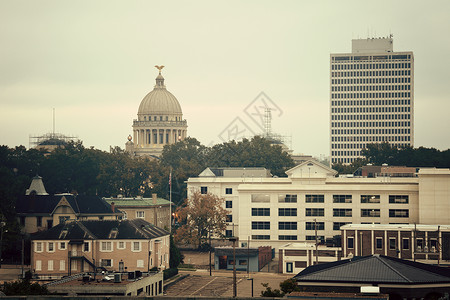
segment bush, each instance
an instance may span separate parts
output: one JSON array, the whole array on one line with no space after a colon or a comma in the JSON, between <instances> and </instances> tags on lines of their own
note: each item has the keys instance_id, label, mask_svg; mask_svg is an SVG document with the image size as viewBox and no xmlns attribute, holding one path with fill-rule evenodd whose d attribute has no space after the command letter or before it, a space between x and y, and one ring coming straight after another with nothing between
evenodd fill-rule
<instances>
[{"instance_id":1,"label":"bush","mask_svg":"<svg viewBox=\"0 0 450 300\"><path fill-rule=\"evenodd\" d=\"M165 269L163 272L163 276L164 280L166 280L178 274L178 269L176 268L168 268L170 269Z\"/></svg>"}]
</instances>

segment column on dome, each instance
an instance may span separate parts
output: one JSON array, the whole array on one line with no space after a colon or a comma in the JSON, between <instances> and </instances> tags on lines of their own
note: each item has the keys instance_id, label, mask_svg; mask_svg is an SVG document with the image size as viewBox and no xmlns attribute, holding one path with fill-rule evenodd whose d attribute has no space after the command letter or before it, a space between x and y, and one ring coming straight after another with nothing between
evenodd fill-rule
<instances>
[{"instance_id":1,"label":"column on dome","mask_svg":"<svg viewBox=\"0 0 450 300\"><path fill-rule=\"evenodd\" d=\"M135 144L136 146L137 144L137 130L133 130L133 140Z\"/></svg>"},{"instance_id":2,"label":"column on dome","mask_svg":"<svg viewBox=\"0 0 450 300\"><path fill-rule=\"evenodd\" d=\"M140 131L140 145L143 146L144 146L145 142L144 135L144 131L142 128Z\"/></svg>"}]
</instances>

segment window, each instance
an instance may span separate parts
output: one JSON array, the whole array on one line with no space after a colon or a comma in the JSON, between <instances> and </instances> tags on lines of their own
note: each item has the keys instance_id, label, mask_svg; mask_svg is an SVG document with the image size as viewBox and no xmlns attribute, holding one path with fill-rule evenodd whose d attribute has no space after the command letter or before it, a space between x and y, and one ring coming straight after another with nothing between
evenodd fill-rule
<instances>
[{"instance_id":1,"label":"window","mask_svg":"<svg viewBox=\"0 0 450 300\"><path fill-rule=\"evenodd\" d=\"M226 188L225 190L225 194L232 194L232 188Z\"/></svg>"},{"instance_id":2,"label":"window","mask_svg":"<svg viewBox=\"0 0 450 300\"><path fill-rule=\"evenodd\" d=\"M415 251L420 252L422 252L424 250L424 246L423 239L421 238L416 238L416 248L417 250Z\"/></svg>"},{"instance_id":3,"label":"window","mask_svg":"<svg viewBox=\"0 0 450 300\"><path fill-rule=\"evenodd\" d=\"M201 192L201 194L207 194L208 190L209 189L205 186L202 186L200 190Z\"/></svg>"},{"instance_id":4,"label":"window","mask_svg":"<svg viewBox=\"0 0 450 300\"><path fill-rule=\"evenodd\" d=\"M361 203L380 203L380 195L361 195Z\"/></svg>"},{"instance_id":5,"label":"window","mask_svg":"<svg viewBox=\"0 0 450 300\"><path fill-rule=\"evenodd\" d=\"M306 208L306 216L324 216L324 209L322 208Z\"/></svg>"},{"instance_id":6,"label":"window","mask_svg":"<svg viewBox=\"0 0 450 300\"><path fill-rule=\"evenodd\" d=\"M349 249L353 249L354 247L354 238L352 237L348 237L347 240L347 248Z\"/></svg>"},{"instance_id":7,"label":"window","mask_svg":"<svg viewBox=\"0 0 450 300\"><path fill-rule=\"evenodd\" d=\"M38 216L36 217L37 223L37 227L42 227L42 216Z\"/></svg>"},{"instance_id":8,"label":"window","mask_svg":"<svg viewBox=\"0 0 450 300\"><path fill-rule=\"evenodd\" d=\"M389 203L392 203L405 204L409 203L409 196L407 195L389 195Z\"/></svg>"},{"instance_id":9,"label":"window","mask_svg":"<svg viewBox=\"0 0 450 300\"><path fill-rule=\"evenodd\" d=\"M42 242L36 242L35 247L35 252L42 252Z\"/></svg>"},{"instance_id":10,"label":"window","mask_svg":"<svg viewBox=\"0 0 450 300\"><path fill-rule=\"evenodd\" d=\"M361 217L380 217L380 209L361 209Z\"/></svg>"},{"instance_id":11,"label":"window","mask_svg":"<svg viewBox=\"0 0 450 300\"><path fill-rule=\"evenodd\" d=\"M389 217L404 218L408 218L409 216L409 210L407 209L389 209Z\"/></svg>"},{"instance_id":12,"label":"window","mask_svg":"<svg viewBox=\"0 0 450 300\"><path fill-rule=\"evenodd\" d=\"M59 216L59 222L60 224L64 224L66 221L70 219L70 217L68 216Z\"/></svg>"},{"instance_id":13,"label":"window","mask_svg":"<svg viewBox=\"0 0 450 300\"><path fill-rule=\"evenodd\" d=\"M253 222L252 223L252 229L255 230L270 230L270 222L267 222L255 221Z\"/></svg>"},{"instance_id":14,"label":"window","mask_svg":"<svg viewBox=\"0 0 450 300\"><path fill-rule=\"evenodd\" d=\"M141 251L141 243L139 242L135 242L137 241L133 242L133 249L132 251L138 252L136 251Z\"/></svg>"},{"instance_id":15,"label":"window","mask_svg":"<svg viewBox=\"0 0 450 300\"><path fill-rule=\"evenodd\" d=\"M297 216L297 208L279 208L279 216Z\"/></svg>"},{"instance_id":16,"label":"window","mask_svg":"<svg viewBox=\"0 0 450 300\"><path fill-rule=\"evenodd\" d=\"M340 227L345 225L347 224L351 224L348 222L333 222L333 230L340 230Z\"/></svg>"},{"instance_id":17,"label":"window","mask_svg":"<svg viewBox=\"0 0 450 300\"><path fill-rule=\"evenodd\" d=\"M324 195L305 195L306 203L324 203Z\"/></svg>"},{"instance_id":18,"label":"window","mask_svg":"<svg viewBox=\"0 0 450 300\"><path fill-rule=\"evenodd\" d=\"M226 208L232 208L232 201L228 200L226 202Z\"/></svg>"},{"instance_id":19,"label":"window","mask_svg":"<svg viewBox=\"0 0 450 300\"><path fill-rule=\"evenodd\" d=\"M83 249L84 252L89 252L90 250L90 246L89 242L84 242Z\"/></svg>"},{"instance_id":20,"label":"window","mask_svg":"<svg viewBox=\"0 0 450 300\"><path fill-rule=\"evenodd\" d=\"M225 232L225 236L228 237L232 237L233 235L232 230L226 230Z\"/></svg>"},{"instance_id":21,"label":"window","mask_svg":"<svg viewBox=\"0 0 450 300\"><path fill-rule=\"evenodd\" d=\"M66 243L64 242L60 242L59 245L59 249L61 250L65 250L66 248Z\"/></svg>"},{"instance_id":22,"label":"window","mask_svg":"<svg viewBox=\"0 0 450 300\"><path fill-rule=\"evenodd\" d=\"M247 260L245 259L240 259L239 262L240 265L245 266L247 265Z\"/></svg>"},{"instance_id":23,"label":"window","mask_svg":"<svg viewBox=\"0 0 450 300\"><path fill-rule=\"evenodd\" d=\"M252 216L270 216L270 208L252 208Z\"/></svg>"},{"instance_id":24,"label":"window","mask_svg":"<svg viewBox=\"0 0 450 300\"><path fill-rule=\"evenodd\" d=\"M143 268L144 266L144 260L137 260L137 267L139 268Z\"/></svg>"},{"instance_id":25,"label":"window","mask_svg":"<svg viewBox=\"0 0 450 300\"><path fill-rule=\"evenodd\" d=\"M333 216L336 217L352 217L352 209L342 209L336 208L338 209L333 209Z\"/></svg>"},{"instance_id":26,"label":"window","mask_svg":"<svg viewBox=\"0 0 450 300\"><path fill-rule=\"evenodd\" d=\"M283 195L278 195L278 199L280 203L297 203L297 195L293 195L287 194L286 195L282 194Z\"/></svg>"},{"instance_id":27,"label":"window","mask_svg":"<svg viewBox=\"0 0 450 300\"><path fill-rule=\"evenodd\" d=\"M55 248L54 250L54 243L52 242L48 242L48 249L47 247L48 252L54 252Z\"/></svg>"},{"instance_id":28,"label":"window","mask_svg":"<svg viewBox=\"0 0 450 300\"><path fill-rule=\"evenodd\" d=\"M333 195L333 203L352 203L352 195Z\"/></svg>"},{"instance_id":29,"label":"window","mask_svg":"<svg viewBox=\"0 0 450 300\"><path fill-rule=\"evenodd\" d=\"M279 222L278 225L279 230L297 230L297 222Z\"/></svg>"},{"instance_id":30,"label":"window","mask_svg":"<svg viewBox=\"0 0 450 300\"><path fill-rule=\"evenodd\" d=\"M65 260L60 260L60 271L65 271Z\"/></svg>"},{"instance_id":31,"label":"window","mask_svg":"<svg viewBox=\"0 0 450 300\"><path fill-rule=\"evenodd\" d=\"M402 241L402 249L405 250L409 250L410 248L410 242L409 238L403 238Z\"/></svg>"},{"instance_id":32,"label":"window","mask_svg":"<svg viewBox=\"0 0 450 300\"><path fill-rule=\"evenodd\" d=\"M48 271L53 271L53 260L48 260Z\"/></svg>"},{"instance_id":33,"label":"window","mask_svg":"<svg viewBox=\"0 0 450 300\"><path fill-rule=\"evenodd\" d=\"M252 235L252 240L270 240L270 235Z\"/></svg>"},{"instance_id":34,"label":"window","mask_svg":"<svg viewBox=\"0 0 450 300\"><path fill-rule=\"evenodd\" d=\"M36 260L36 265L35 267L36 271L41 271L42 269L42 261L40 260Z\"/></svg>"},{"instance_id":35,"label":"window","mask_svg":"<svg viewBox=\"0 0 450 300\"><path fill-rule=\"evenodd\" d=\"M104 267L112 267L113 263L111 259L101 259L101 266Z\"/></svg>"},{"instance_id":36,"label":"window","mask_svg":"<svg viewBox=\"0 0 450 300\"><path fill-rule=\"evenodd\" d=\"M297 240L297 235L279 235L279 240Z\"/></svg>"},{"instance_id":37,"label":"window","mask_svg":"<svg viewBox=\"0 0 450 300\"><path fill-rule=\"evenodd\" d=\"M317 226L317 230L324 230L324 224L326 223L322 222L306 222L306 230L315 230L315 225Z\"/></svg>"},{"instance_id":38,"label":"window","mask_svg":"<svg viewBox=\"0 0 450 300\"><path fill-rule=\"evenodd\" d=\"M396 243L396 239L395 237L393 238L389 238L389 250L396 250L397 248Z\"/></svg>"},{"instance_id":39,"label":"window","mask_svg":"<svg viewBox=\"0 0 450 300\"><path fill-rule=\"evenodd\" d=\"M286 265L286 272L288 273L292 273L293 271L293 263L291 262L287 262Z\"/></svg>"},{"instance_id":40,"label":"window","mask_svg":"<svg viewBox=\"0 0 450 300\"><path fill-rule=\"evenodd\" d=\"M266 194L252 194L251 197L251 202L256 203L269 203L270 201L270 195Z\"/></svg>"},{"instance_id":41,"label":"window","mask_svg":"<svg viewBox=\"0 0 450 300\"><path fill-rule=\"evenodd\" d=\"M375 239L376 245L376 249L383 249L383 238L381 237L376 237L376 241Z\"/></svg>"},{"instance_id":42,"label":"window","mask_svg":"<svg viewBox=\"0 0 450 300\"><path fill-rule=\"evenodd\" d=\"M232 215L226 215L226 222L230 223L234 221L233 220Z\"/></svg>"},{"instance_id":43,"label":"window","mask_svg":"<svg viewBox=\"0 0 450 300\"><path fill-rule=\"evenodd\" d=\"M145 218L145 212L143 211L136 211L136 218Z\"/></svg>"},{"instance_id":44,"label":"window","mask_svg":"<svg viewBox=\"0 0 450 300\"><path fill-rule=\"evenodd\" d=\"M101 251L112 251L112 242L101 242Z\"/></svg>"},{"instance_id":45,"label":"window","mask_svg":"<svg viewBox=\"0 0 450 300\"><path fill-rule=\"evenodd\" d=\"M125 249L126 245L124 241L119 241L117 245L117 248L120 249Z\"/></svg>"}]
</instances>

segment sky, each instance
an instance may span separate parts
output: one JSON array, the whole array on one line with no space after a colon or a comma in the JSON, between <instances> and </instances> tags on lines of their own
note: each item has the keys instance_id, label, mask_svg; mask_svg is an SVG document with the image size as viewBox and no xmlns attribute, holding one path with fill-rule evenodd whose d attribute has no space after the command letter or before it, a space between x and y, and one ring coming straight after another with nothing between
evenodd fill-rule
<instances>
[{"instance_id":1,"label":"sky","mask_svg":"<svg viewBox=\"0 0 450 300\"><path fill-rule=\"evenodd\" d=\"M262 102L273 106L271 131L286 137L287 143L296 153L316 156L329 155L329 94L330 90L329 61L330 53L350 53L352 39L393 35L395 51L413 51L415 59L415 147L433 147L443 150L450 148L450 14L450 1L242 1L128 1L0 0L0 145L29 147L29 137L53 132L53 108L55 112L55 132L82 139L83 145L108 151L110 146L124 147L141 101L153 88L158 72L154 65L164 65L163 73L167 89L178 98L188 125L188 134L208 146L233 138L233 130L244 135L262 133L261 115L254 114Z\"/></svg>"}]
</instances>

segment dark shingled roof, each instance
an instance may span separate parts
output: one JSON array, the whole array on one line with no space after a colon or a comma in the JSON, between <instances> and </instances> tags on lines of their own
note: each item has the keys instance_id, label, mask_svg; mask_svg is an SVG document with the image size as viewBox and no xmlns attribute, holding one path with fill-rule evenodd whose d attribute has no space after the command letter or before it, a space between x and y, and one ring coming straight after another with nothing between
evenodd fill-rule
<instances>
[{"instance_id":1,"label":"dark shingled roof","mask_svg":"<svg viewBox=\"0 0 450 300\"><path fill-rule=\"evenodd\" d=\"M16 202L16 212L19 214L51 214L63 197L66 199L76 214L111 214L112 212L111 206L106 201L99 197L95 196L85 196L79 195L75 196L71 194L63 194L61 195L22 195ZM116 206L115 213L119 213L120 211Z\"/></svg>"},{"instance_id":2,"label":"dark shingled roof","mask_svg":"<svg viewBox=\"0 0 450 300\"><path fill-rule=\"evenodd\" d=\"M118 240L123 239L152 239L164 236L169 235L169 232L153 225L142 219L133 219L131 220L99 220L75 221L57 225L46 231L36 233L32 235L32 240L66 240L111 239L110 234L113 229L117 229L118 233L114 239ZM61 232L67 229L67 233L63 238Z\"/></svg>"},{"instance_id":3,"label":"dark shingled roof","mask_svg":"<svg viewBox=\"0 0 450 300\"><path fill-rule=\"evenodd\" d=\"M313 266L307 268L293 278L301 282L338 282L342 283L346 282L357 283L383 283L406 284L450 283L450 269L400 259L381 255L371 255L373 256L357 257L350 259Z\"/></svg>"}]
</instances>

